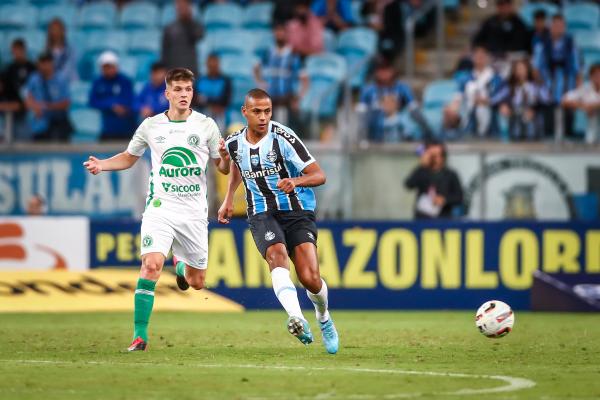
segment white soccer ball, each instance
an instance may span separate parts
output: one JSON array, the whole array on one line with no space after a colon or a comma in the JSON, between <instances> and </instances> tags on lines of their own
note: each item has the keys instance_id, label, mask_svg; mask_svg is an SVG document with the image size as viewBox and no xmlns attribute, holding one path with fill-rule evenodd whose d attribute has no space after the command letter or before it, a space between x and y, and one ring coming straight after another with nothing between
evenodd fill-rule
<instances>
[{"instance_id":1,"label":"white soccer ball","mask_svg":"<svg viewBox=\"0 0 600 400\"><path fill-rule=\"evenodd\" d=\"M482 334L490 338L499 338L504 336L511 332L515 321L515 316L510 306L502 301L495 300L491 300L486 302L477 310L475 320L476 326Z\"/></svg>"}]
</instances>

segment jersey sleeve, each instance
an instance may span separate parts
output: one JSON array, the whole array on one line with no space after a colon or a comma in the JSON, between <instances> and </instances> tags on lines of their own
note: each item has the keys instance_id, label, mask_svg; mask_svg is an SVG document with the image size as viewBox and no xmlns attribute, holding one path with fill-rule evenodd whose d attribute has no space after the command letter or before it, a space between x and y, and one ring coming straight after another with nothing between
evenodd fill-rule
<instances>
[{"instance_id":1,"label":"jersey sleeve","mask_svg":"<svg viewBox=\"0 0 600 400\"><path fill-rule=\"evenodd\" d=\"M131 139L127 148L127 152L135 156L142 156L148 146L148 127L149 123L147 118L140 125Z\"/></svg>"},{"instance_id":2,"label":"jersey sleeve","mask_svg":"<svg viewBox=\"0 0 600 400\"><path fill-rule=\"evenodd\" d=\"M218 149L219 147L219 142L221 138L221 134L219 129L217 125L213 119L210 119L210 130L208 142L208 146L210 155L210 157L215 159L220 158L220 154Z\"/></svg>"},{"instance_id":3,"label":"jersey sleeve","mask_svg":"<svg viewBox=\"0 0 600 400\"><path fill-rule=\"evenodd\" d=\"M316 161L315 160L301 140L293 133L289 133L283 136L283 154L285 159L293 164L298 171L302 171L309 165Z\"/></svg>"}]
</instances>

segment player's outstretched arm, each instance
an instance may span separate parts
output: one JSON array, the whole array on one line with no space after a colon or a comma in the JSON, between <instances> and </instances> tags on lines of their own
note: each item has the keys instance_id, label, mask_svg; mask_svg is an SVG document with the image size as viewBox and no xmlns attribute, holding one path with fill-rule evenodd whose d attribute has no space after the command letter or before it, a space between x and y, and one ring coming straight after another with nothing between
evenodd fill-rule
<instances>
[{"instance_id":1,"label":"player's outstretched arm","mask_svg":"<svg viewBox=\"0 0 600 400\"><path fill-rule=\"evenodd\" d=\"M293 178L286 178L279 181L278 180L277 187L286 193L291 193L297 187L313 187L323 185L326 181L326 175L317 162L313 162L304 169L301 176Z\"/></svg>"},{"instance_id":2,"label":"player's outstretched arm","mask_svg":"<svg viewBox=\"0 0 600 400\"><path fill-rule=\"evenodd\" d=\"M89 160L83 163L84 166L91 174L96 175L103 171L111 171L128 169L133 166L140 157L139 156L135 156L126 151L109 158L101 160L93 156L89 156Z\"/></svg>"},{"instance_id":3,"label":"player's outstretched arm","mask_svg":"<svg viewBox=\"0 0 600 400\"><path fill-rule=\"evenodd\" d=\"M223 224L228 224L233 213L233 203L234 195L236 191L242 180L239 171L237 167L234 163L231 163L231 172L228 183L228 188L223 202L221 206L218 211L218 221Z\"/></svg>"},{"instance_id":4,"label":"player's outstretched arm","mask_svg":"<svg viewBox=\"0 0 600 400\"><path fill-rule=\"evenodd\" d=\"M218 152L219 150L220 158L218 159L213 159L215 165L220 172L225 175L228 175L230 171L230 157L225 147L225 143L223 139L220 138Z\"/></svg>"}]
</instances>

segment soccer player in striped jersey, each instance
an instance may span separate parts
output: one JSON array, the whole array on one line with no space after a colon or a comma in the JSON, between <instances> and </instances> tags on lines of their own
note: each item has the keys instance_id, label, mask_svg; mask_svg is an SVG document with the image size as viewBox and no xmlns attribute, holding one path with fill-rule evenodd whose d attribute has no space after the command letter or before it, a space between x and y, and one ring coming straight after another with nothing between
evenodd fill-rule
<instances>
[{"instance_id":1,"label":"soccer player in striped jersey","mask_svg":"<svg viewBox=\"0 0 600 400\"><path fill-rule=\"evenodd\" d=\"M288 254L295 266L298 277L314 306L327 352L334 354L338 351L339 343L338 334L328 310L328 293L326 284L320 275L316 248L317 230L314 211L316 206L315 196L311 188L325 183L325 174L302 142L290 128L271 120L272 104L270 96L262 89L252 89L246 96L242 111L248 126L226 138L225 147L231 159L231 173L227 194L218 213L219 222L228 223L233 211L233 195L241 182L245 184L248 219L253 238L258 249L269 265L275 294L289 316L287 323L288 331L295 336L304 344L311 344L313 337L309 325L302 313L294 284L290 278Z\"/></svg>"}]
</instances>

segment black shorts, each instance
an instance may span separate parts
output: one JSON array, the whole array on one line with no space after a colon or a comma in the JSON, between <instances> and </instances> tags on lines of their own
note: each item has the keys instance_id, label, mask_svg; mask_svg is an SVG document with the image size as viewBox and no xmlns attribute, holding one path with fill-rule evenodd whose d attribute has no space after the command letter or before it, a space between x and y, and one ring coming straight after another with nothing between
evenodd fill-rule
<instances>
[{"instance_id":1,"label":"black shorts","mask_svg":"<svg viewBox=\"0 0 600 400\"><path fill-rule=\"evenodd\" d=\"M316 245L317 237L317 229L315 221L315 214L311 211L272 211L250 216L247 220L256 245L263 258L266 258L266 252L269 246L279 243L285 244L288 254L292 254L295 247L303 243L309 242Z\"/></svg>"}]
</instances>

